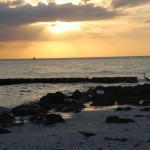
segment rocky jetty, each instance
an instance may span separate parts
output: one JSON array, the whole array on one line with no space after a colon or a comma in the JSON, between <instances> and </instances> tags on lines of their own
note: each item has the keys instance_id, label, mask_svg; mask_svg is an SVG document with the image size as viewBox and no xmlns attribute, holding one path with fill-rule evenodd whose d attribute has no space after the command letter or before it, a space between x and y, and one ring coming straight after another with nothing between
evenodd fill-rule
<instances>
[{"instance_id":1,"label":"rocky jetty","mask_svg":"<svg viewBox=\"0 0 150 150\"><path fill-rule=\"evenodd\" d=\"M137 83L138 81L137 77L94 77L92 78L18 78L14 79L16 78L10 79L0 79L0 85L10 85L15 84L32 83L82 83L86 82L89 83L87 82L98 83L109 83L107 84L112 83Z\"/></svg>"}]
</instances>

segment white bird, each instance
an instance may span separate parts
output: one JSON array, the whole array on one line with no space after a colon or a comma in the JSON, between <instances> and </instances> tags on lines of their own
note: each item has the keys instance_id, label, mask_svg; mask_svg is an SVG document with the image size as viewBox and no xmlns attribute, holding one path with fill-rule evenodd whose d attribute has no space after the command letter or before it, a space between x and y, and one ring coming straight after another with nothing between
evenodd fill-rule
<instances>
[{"instance_id":1,"label":"white bird","mask_svg":"<svg viewBox=\"0 0 150 150\"><path fill-rule=\"evenodd\" d=\"M150 82L150 79L146 77L146 75L147 74L143 73L144 75L144 79L149 82Z\"/></svg>"}]
</instances>

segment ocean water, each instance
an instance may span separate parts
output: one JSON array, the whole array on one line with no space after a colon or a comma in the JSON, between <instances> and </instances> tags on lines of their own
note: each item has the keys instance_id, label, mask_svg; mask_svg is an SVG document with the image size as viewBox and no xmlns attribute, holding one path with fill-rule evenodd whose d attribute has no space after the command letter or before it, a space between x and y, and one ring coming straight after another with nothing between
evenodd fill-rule
<instances>
[{"instance_id":1,"label":"ocean water","mask_svg":"<svg viewBox=\"0 0 150 150\"><path fill-rule=\"evenodd\" d=\"M137 76L139 80L139 83L144 83L143 75L144 71L149 78L150 76L150 57L114 57L112 58L95 58L65 59L47 59L25 60L0 60L0 78L39 78L72 77L106 77ZM0 86L0 106L12 107L27 102L38 100L44 95L51 92L61 91L70 95L74 90L78 89L85 92L88 88L97 86L98 85L105 85L103 84L94 84L90 83L82 84L84 83L76 84L45 84L32 84L10 85ZM135 85L133 84L123 84L121 85ZM109 86L106 83L105 86ZM119 84L114 84L117 85Z\"/></svg>"}]
</instances>

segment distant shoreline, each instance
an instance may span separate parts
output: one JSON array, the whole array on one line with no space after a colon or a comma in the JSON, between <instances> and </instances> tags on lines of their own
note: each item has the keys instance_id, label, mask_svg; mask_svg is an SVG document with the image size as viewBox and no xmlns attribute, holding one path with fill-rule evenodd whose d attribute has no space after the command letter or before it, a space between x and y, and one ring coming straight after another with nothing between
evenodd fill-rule
<instances>
[{"instance_id":1,"label":"distant shoreline","mask_svg":"<svg viewBox=\"0 0 150 150\"><path fill-rule=\"evenodd\" d=\"M68 58L70 57L66 58L39 58L37 56L35 60L61 60L72 59L104 59L119 58L137 58L150 57L150 55L146 56L111 56L97 57L72 57ZM5 59L1 58L0 57L0 61L3 60L34 60L33 58L3 58Z\"/></svg>"}]
</instances>

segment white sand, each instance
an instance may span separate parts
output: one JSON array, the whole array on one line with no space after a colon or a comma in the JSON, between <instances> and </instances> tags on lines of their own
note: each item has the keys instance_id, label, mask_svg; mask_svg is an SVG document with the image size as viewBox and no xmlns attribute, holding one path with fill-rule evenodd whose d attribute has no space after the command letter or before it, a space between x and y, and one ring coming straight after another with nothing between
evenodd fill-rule
<instances>
[{"instance_id":1,"label":"white sand","mask_svg":"<svg viewBox=\"0 0 150 150\"><path fill-rule=\"evenodd\" d=\"M31 127L33 127L30 123L26 123L22 128L22 132L18 132L18 127L13 127L7 128L13 132L10 134L6 134L0 135L0 150L42 150L50 150L54 149L57 150L61 149L66 150L135 150L133 149L140 150L150 150L150 142L147 141L150 140L150 119L149 119L150 112L141 112L140 109L144 107L135 107L133 110L124 112L122 111L117 112L111 107L107 108L103 108L99 109L99 108L94 109L87 108L78 114L68 114L62 117L66 117L66 123L59 123L52 126L46 126L42 125L39 129L36 125L34 129ZM124 117L133 119L137 122L134 123L122 124L109 124L105 123L106 118L111 115L117 115L120 117ZM78 131L82 131L94 133L97 135L87 138ZM128 142L123 142L103 139L106 137L109 138L117 138L119 139L126 138ZM142 117L138 118L133 116L136 115L143 115L147 117Z\"/></svg>"}]
</instances>

